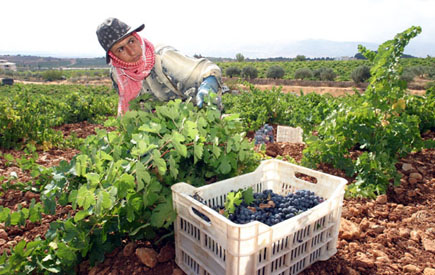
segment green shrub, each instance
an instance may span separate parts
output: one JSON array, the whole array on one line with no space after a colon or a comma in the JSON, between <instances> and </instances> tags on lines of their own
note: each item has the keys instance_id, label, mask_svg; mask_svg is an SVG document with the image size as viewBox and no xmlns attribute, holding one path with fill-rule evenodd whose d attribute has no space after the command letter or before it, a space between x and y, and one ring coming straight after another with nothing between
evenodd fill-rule
<instances>
[{"instance_id":1,"label":"green shrub","mask_svg":"<svg viewBox=\"0 0 435 275\"><path fill-rule=\"evenodd\" d=\"M63 79L63 75L62 71L58 70L47 70L42 73L42 78L46 81L50 81L61 80Z\"/></svg>"},{"instance_id":2,"label":"green shrub","mask_svg":"<svg viewBox=\"0 0 435 275\"><path fill-rule=\"evenodd\" d=\"M414 76L423 77L424 77L426 71L426 67L422 66L413 66L404 69L404 72L407 71L411 72Z\"/></svg>"},{"instance_id":3,"label":"green shrub","mask_svg":"<svg viewBox=\"0 0 435 275\"><path fill-rule=\"evenodd\" d=\"M405 81L409 83L409 82L413 81L413 80L417 75L415 74L419 73L410 68L405 68L403 71L402 76L401 74L400 79Z\"/></svg>"},{"instance_id":4,"label":"green shrub","mask_svg":"<svg viewBox=\"0 0 435 275\"><path fill-rule=\"evenodd\" d=\"M294 74L295 79L300 79L302 80L307 79L313 77L313 72L308 68L300 68L295 71L295 76Z\"/></svg>"},{"instance_id":5,"label":"green shrub","mask_svg":"<svg viewBox=\"0 0 435 275\"><path fill-rule=\"evenodd\" d=\"M248 66L243 68L241 74L242 72L242 77L252 79L257 78L258 74L258 70L254 67L252 66Z\"/></svg>"},{"instance_id":6,"label":"green shrub","mask_svg":"<svg viewBox=\"0 0 435 275\"><path fill-rule=\"evenodd\" d=\"M314 78L325 81L334 81L337 75L332 68L323 67L315 70L314 69L313 76Z\"/></svg>"},{"instance_id":7,"label":"green shrub","mask_svg":"<svg viewBox=\"0 0 435 275\"><path fill-rule=\"evenodd\" d=\"M369 79L371 76L370 69L368 66L364 65L357 67L353 72L352 70L351 76L352 80L356 83L362 83Z\"/></svg>"},{"instance_id":8,"label":"green shrub","mask_svg":"<svg viewBox=\"0 0 435 275\"><path fill-rule=\"evenodd\" d=\"M238 67L232 66L230 67L228 67L225 72L228 77L232 78L234 76L240 76L241 72L241 71Z\"/></svg>"},{"instance_id":9,"label":"green shrub","mask_svg":"<svg viewBox=\"0 0 435 275\"><path fill-rule=\"evenodd\" d=\"M284 69L280 66L278 65L274 65L270 67L269 66L267 73L267 78L271 78L278 79L284 78L283 77L285 73Z\"/></svg>"},{"instance_id":10,"label":"green shrub","mask_svg":"<svg viewBox=\"0 0 435 275\"><path fill-rule=\"evenodd\" d=\"M324 67L317 69L316 68L313 72L313 76L314 78L319 80L321 79L320 76L323 70L327 68L322 68Z\"/></svg>"}]
</instances>

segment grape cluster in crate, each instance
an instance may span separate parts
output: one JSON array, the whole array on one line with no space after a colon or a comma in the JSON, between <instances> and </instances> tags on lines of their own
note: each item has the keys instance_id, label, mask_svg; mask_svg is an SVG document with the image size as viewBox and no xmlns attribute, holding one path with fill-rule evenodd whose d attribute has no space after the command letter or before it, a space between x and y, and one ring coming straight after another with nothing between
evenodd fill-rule
<instances>
[{"instance_id":1,"label":"grape cluster in crate","mask_svg":"<svg viewBox=\"0 0 435 275\"><path fill-rule=\"evenodd\" d=\"M214 210L225 216L233 222L239 224L245 224L254 221L258 221L270 226L274 225L291 218L312 208L324 201L322 197L317 196L314 192L307 190L299 190L294 193L289 193L286 197L275 193L269 189L262 192L252 194L252 188L247 190L228 193L225 206L217 206L213 207ZM197 211L193 211L198 215L207 221L210 221L207 217ZM198 196L192 196L197 200L205 204L205 202Z\"/></svg>"}]
</instances>

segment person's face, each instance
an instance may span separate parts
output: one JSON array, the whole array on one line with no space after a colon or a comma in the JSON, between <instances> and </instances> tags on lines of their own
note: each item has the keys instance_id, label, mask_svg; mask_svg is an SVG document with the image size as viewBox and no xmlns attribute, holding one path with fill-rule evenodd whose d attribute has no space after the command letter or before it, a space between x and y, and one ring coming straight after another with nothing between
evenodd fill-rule
<instances>
[{"instance_id":1,"label":"person's face","mask_svg":"<svg viewBox=\"0 0 435 275\"><path fill-rule=\"evenodd\" d=\"M142 52L141 46L139 41L135 36L131 35L123 39L124 40L119 41L113 45L111 49L110 49L115 56L125 62L132 63L137 61L141 58Z\"/></svg>"}]
</instances>

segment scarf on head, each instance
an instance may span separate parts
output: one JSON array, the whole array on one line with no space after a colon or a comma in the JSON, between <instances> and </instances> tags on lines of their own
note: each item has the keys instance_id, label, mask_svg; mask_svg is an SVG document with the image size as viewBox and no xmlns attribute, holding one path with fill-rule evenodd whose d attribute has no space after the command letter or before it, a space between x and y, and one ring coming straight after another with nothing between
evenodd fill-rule
<instances>
[{"instance_id":1,"label":"scarf on head","mask_svg":"<svg viewBox=\"0 0 435 275\"><path fill-rule=\"evenodd\" d=\"M109 55L111 59L110 64L116 71L119 96L118 109L118 115L122 115L129 110L129 102L133 99L137 97L142 87L143 80L148 76L155 63L154 45L144 38L142 38L135 32L131 33L138 39L141 44L142 52L142 57L139 61L132 63L125 62L116 57L110 50Z\"/></svg>"}]
</instances>

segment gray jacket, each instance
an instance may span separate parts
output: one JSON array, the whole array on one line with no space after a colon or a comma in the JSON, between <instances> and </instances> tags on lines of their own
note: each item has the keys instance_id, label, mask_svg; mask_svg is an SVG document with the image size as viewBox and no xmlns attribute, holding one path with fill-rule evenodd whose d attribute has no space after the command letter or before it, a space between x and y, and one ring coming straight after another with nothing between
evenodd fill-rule
<instances>
[{"instance_id":1,"label":"gray jacket","mask_svg":"<svg viewBox=\"0 0 435 275\"><path fill-rule=\"evenodd\" d=\"M154 98L163 101L167 101L179 98L183 100L191 99L195 103L195 97L199 87L204 78L212 75L216 77L220 87L222 87L221 74L221 69L214 63L204 58L193 58L182 54L171 46L160 45L155 47L155 64L148 77L143 81L142 88L139 95L146 93L152 94ZM117 88L117 78L116 71L112 67L111 74L116 90Z\"/></svg>"}]
</instances>

